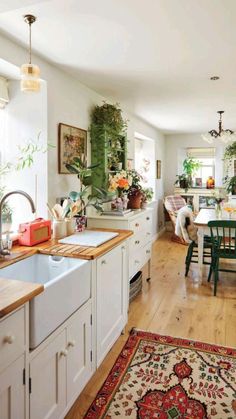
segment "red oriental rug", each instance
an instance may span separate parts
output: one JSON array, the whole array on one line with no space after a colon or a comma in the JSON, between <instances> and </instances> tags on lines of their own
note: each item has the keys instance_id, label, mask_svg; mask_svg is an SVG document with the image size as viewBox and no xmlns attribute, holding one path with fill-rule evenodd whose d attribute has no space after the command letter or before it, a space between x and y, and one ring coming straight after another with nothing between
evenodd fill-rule
<instances>
[{"instance_id":1,"label":"red oriental rug","mask_svg":"<svg viewBox=\"0 0 236 419\"><path fill-rule=\"evenodd\" d=\"M156 418L163 419L236 419L236 349L229 348L178 338L169 337L142 331L132 330L131 334L111 371L84 418L98 419L103 418L129 418L152 419Z\"/></svg>"}]
</instances>

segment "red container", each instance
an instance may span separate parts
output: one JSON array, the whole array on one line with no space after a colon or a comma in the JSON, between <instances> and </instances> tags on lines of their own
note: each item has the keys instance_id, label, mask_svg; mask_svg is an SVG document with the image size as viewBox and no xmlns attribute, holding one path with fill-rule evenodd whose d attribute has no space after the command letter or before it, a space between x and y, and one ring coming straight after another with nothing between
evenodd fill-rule
<instances>
[{"instance_id":1,"label":"red container","mask_svg":"<svg viewBox=\"0 0 236 419\"><path fill-rule=\"evenodd\" d=\"M42 218L37 218L37 219L31 222L19 224L19 231L20 235L18 240L20 245L29 246L33 246L42 242L49 240L51 237L51 221L49 220L45 220Z\"/></svg>"}]
</instances>

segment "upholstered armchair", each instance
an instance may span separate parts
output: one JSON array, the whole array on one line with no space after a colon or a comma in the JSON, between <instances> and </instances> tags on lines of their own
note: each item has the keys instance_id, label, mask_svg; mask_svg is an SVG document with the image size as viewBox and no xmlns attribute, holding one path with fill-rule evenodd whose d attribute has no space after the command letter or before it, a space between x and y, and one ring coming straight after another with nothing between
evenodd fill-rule
<instances>
[{"instance_id":1,"label":"upholstered armchair","mask_svg":"<svg viewBox=\"0 0 236 419\"><path fill-rule=\"evenodd\" d=\"M182 196L178 195L169 195L171 196L166 196L164 200L164 206L169 216L172 223L174 232L173 231L172 240L174 241L183 244L187 244L184 240L179 237L174 233L176 224L177 216L179 209L185 206L186 205L186 201L185 200Z\"/></svg>"}]
</instances>

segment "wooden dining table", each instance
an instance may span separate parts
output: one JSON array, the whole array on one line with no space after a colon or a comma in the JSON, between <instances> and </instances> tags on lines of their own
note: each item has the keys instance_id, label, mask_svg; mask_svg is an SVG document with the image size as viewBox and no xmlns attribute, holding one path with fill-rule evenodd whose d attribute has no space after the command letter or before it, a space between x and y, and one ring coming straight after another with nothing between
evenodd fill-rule
<instances>
[{"instance_id":1,"label":"wooden dining table","mask_svg":"<svg viewBox=\"0 0 236 419\"><path fill-rule=\"evenodd\" d=\"M194 223L198 229L198 279L199 283L202 283L203 273L203 260L204 240L204 236L205 234L209 235L210 234L210 230L208 226L208 222L211 221L219 220L216 215L215 209L201 209L194 221ZM223 210L223 213L220 219L221 220L229 220L229 216ZM231 219L236 220L235 216Z\"/></svg>"}]
</instances>

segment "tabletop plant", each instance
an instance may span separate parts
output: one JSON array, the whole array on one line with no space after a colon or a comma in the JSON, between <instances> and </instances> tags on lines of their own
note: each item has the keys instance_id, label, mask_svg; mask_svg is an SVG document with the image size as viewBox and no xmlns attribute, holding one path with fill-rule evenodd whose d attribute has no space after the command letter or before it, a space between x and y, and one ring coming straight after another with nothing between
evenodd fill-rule
<instances>
[{"instance_id":1,"label":"tabletop plant","mask_svg":"<svg viewBox=\"0 0 236 419\"><path fill-rule=\"evenodd\" d=\"M74 191L70 192L69 196L74 202L80 200L81 205L80 206L79 215L85 215L86 209L90 206L92 206L99 211L102 211L102 205L105 201L107 197L107 192L100 188L95 187L91 188L93 181L93 173L94 169L98 167L98 164L94 165L87 165L87 160L85 154L80 157L74 157L71 163L66 165L67 170L72 174L76 174L79 180L79 191L77 192Z\"/></svg>"}]
</instances>

